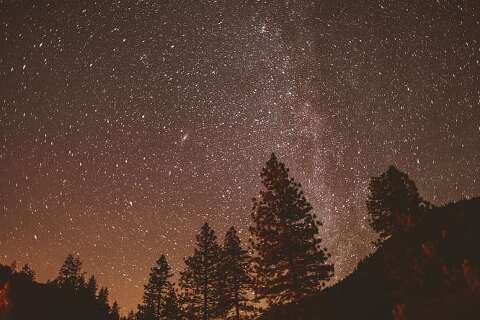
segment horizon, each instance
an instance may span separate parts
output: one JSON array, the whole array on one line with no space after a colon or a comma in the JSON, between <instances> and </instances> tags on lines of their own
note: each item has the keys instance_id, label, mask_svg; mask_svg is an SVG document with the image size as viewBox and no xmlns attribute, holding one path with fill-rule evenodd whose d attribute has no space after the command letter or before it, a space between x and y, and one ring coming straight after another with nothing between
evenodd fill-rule
<instances>
[{"instance_id":1,"label":"horizon","mask_svg":"<svg viewBox=\"0 0 480 320\"><path fill-rule=\"evenodd\" d=\"M335 279L342 279L353 271L358 262L373 250L374 233L368 224L366 204L369 180L393 164L408 174L418 187L419 194L434 205L480 196L480 41L477 30L480 24L480 9L473 0L459 3L391 3L348 0L342 4L303 0L294 2L223 1L211 2L187 1L180 7L174 1L98 3L53 1L49 3L3 2L0 14L2 51L0 55L0 177L0 263L29 263L42 282L55 277L67 253L79 253L86 273L95 275L125 312L139 304L150 268L162 253L176 272L184 268L183 258L190 255L201 224L208 221L220 239L231 224L237 228L246 247L253 198L260 189L260 173L272 151L290 170L291 176L300 183L322 224L319 232L335 266Z\"/></svg>"}]
</instances>

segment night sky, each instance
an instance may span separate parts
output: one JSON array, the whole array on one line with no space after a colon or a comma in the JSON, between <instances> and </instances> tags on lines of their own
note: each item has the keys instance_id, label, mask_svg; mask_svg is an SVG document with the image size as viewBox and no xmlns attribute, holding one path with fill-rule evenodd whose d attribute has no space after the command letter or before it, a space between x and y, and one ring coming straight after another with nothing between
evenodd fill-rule
<instances>
[{"instance_id":1,"label":"night sky","mask_svg":"<svg viewBox=\"0 0 480 320\"><path fill-rule=\"evenodd\" d=\"M372 235L364 215L369 177L382 173L392 163L408 173L424 198L435 204L480 195L480 4L479 0L346 1L112 1L0 1L0 263L30 263L41 281L54 278L67 253L78 253L88 274L94 273L126 311L139 303L149 269L160 254L166 254L175 271L183 269L183 257L190 254L200 225L207 220L222 238L228 226L235 225L247 240L252 198L260 189L260 170L273 151L287 165L324 224L321 233L335 263L337 280L343 278L371 248Z\"/></svg>"}]
</instances>

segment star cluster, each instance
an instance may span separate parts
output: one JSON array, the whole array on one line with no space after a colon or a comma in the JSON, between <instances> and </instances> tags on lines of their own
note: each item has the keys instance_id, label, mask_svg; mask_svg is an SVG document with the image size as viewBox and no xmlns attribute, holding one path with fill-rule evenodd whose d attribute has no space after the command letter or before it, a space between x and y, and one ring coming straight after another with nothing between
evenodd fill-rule
<instances>
[{"instance_id":1,"label":"star cluster","mask_svg":"<svg viewBox=\"0 0 480 320\"><path fill-rule=\"evenodd\" d=\"M371 250L370 241L374 238L367 225L364 208L369 177L380 174L390 163L398 166L415 180L422 196L435 204L480 195L480 7L476 0L454 1L199 1L60 1L40 2L0 0L0 263L30 263L42 281L54 277L67 252L79 253L87 273L94 273L127 311L139 302L149 269L160 254L166 254L176 271L183 269L183 257L190 254L196 233L204 220L212 224L221 238L229 225L235 225L247 240L251 199L259 190L259 172L272 151L276 153L303 188L323 224L321 235L335 262L337 280L352 271L356 263Z\"/></svg>"}]
</instances>

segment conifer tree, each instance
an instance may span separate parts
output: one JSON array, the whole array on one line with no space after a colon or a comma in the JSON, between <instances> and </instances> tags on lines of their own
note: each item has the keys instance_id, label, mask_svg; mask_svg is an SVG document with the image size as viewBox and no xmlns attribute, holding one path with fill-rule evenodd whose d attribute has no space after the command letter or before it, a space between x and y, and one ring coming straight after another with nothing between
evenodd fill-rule
<instances>
[{"instance_id":1,"label":"conifer tree","mask_svg":"<svg viewBox=\"0 0 480 320\"><path fill-rule=\"evenodd\" d=\"M89 297L94 298L96 298L97 291L98 287L96 279L94 275L92 275L89 279L86 286L86 291Z\"/></svg>"},{"instance_id":2,"label":"conifer tree","mask_svg":"<svg viewBox=\"0 0 480 320\"><path fill-rule=\"evenodd\" d=\"M167 261L165 256L163 254L156 262L155 266L151 268L148 283L145 285L143 302L145 307L146 314L149 315L153 310L153 320L165 319L162 315L163 310L165 307L166 299L171 288L173 288L173 284L169 281L173 275Z\"/></svg>"},{"instance_id":3,"label":"conifer tree","mask_svg":"<svg viewBox=\"0 0 480 320\"><path fill-rule=\"evenodd\" d=\"M84 280L84 276L81 270L82 263L78 257L71 254L69 254L66 258L63 264L60 269L59 274L55 281L59 287L72 289L73 290L77 290L83 286L85 282Z\"/></svg>"},{"instance_id":4,"label":"conifer tree","mask_svg":"<svg viewBox=\"0 0 480 320\"><path fill-rule=\"evenodd\" d=\"M193 255L185 259L186 268L181 274L180 285L182 289L182 301L185 306L185 310L189 319L201 319L206 320L213 319L219 314L218 305L219 277L218 273L219 259L221 251L214 232L206 222L202 227L200 234L197 235L197 246L194 251Z\"/></svg>"},{"instance_id":5,"label":"conifer tree","mask_svg":"<svg viewBox=\"0 0 480 320\"><path fill-rule=\"evenodd\" d=\"M151 304L140 304L142 305L138 305L138 310L136 319L139 320L155 320L155 309L153 305Z\"/></svg>"},{"instance_id":6,"label":"conifer tree","mask_svg":"<svg viewBox=\"0 0 480 320\"><path fill-rule=\"evenodd\" d=\"M108 288L104 287L101 287L98 293L97 299L100 303L108 305L108 301L109 293Z\"/></svg>"},{"instance_id":7,"label":"conifer tree","mask_svg":"<svg viewBox=\"0 0 480 320\"><path fill-rule=\"evenodd\" d=\"M110 320L120 320L120 312L119 307L117 302L115 301L112 306L111 308L110 315Z\"/></svg>"},{"instance_id":8,"label":"conifer tree","mask_svg":"<svg viewBox=\"0 0 480 320\"><path fill-rule=\"evenodd\" d=\"M99 313L105 316L109 314L110 312L110 308L108 300L109 298L109 293L108 288L104 287L102 287L99 291L97 298L97 303L99 311Z\"/></svg>"},{"instance_id":9,"label":"conifer tree","mask_svg":"<svg viewBox=\"0 0 480 320\"><path fill-rule=\"evenodd\" d=\"M29 281L34 281L35 279L35 273L32 269L29 264L24 264L24 265L21 270L20 273L21 274Z\"/></svg>"},{"instance_id":10,"label":"conifer tree","mask_svg":"<svg viewBox=\"0 0 480 320\"><path fill-rule=\"evenodd\" d=\"M261 174L263 188L258 197L253 199L251 235L251 243L253 254L252 261L255 278L255 287L257 299L266 298L270 305L297 301L303 297L311 295L322 288L325 281L330 279L333 273L333 265L328 263L328 254L325 248L320 247L320 240L318 236L318 228L321 224L317 221L310 205L301 190L301 185L290 178L288 169L272 154Z\"/></svg>"},{"instance_id":11,"label":"conifer tree","mask_svg":"<svg viewBox=\"0 0 480 320\"><path fill-rule=\"evenodd\" d=\"M222 288L220 299L220 308L222 316L226 319L241 319L241 315L251 311L252 308L248 304L247 290L251 287L251 280L249 274L249 256L246 250L242 248L240 240L233 225L226 233L222 250L222 259L220 265L220 269Z\"/></svg>"},{"instance_id":12,"label":"conifer tree","mask_svg":"<svg viewBox=\"0 0 480 320\"><path fill-rule=\"evenodd\" d=\"M369 215L370 224L374 231L378 233L380 238L379 243L393 234L400 232L407 231L415 225L426 204L419 195L414 182L409 178L407 174L402 172L393 166L390 166L386 172L377 177L371 178L367 203L367 207Z\"/></svg>"},{"instance_id":13,"label":"conifer tree","mask_svg":"<svg viewBox=\"0 0 480 320\"><path fill-rule=\"evenodd\" d=\"M181 318L181 311L179 307L178 302L177 296L174 288L170 287L167 297L166 297L164 309L162 311L162 319L169 320L180 320Z\"/></svg>"}]
</instances>

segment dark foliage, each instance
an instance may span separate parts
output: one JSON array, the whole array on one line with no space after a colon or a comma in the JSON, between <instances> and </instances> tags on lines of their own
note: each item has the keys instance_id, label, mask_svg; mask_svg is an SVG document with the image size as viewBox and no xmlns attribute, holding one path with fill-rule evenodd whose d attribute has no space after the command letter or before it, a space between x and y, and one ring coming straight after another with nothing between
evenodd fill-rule
<instances>
[{"instance_id":1,"label":"dark foliage","mask_svg":"<svg viewBox=\"0 0 480 320\"><path fill-rule=\"evenodd\" d=\"M197 245L192 256L185 259L186 268L181 274L180 284L182 291L182 301L187 319L204 319L202 320L215 319L221 312L219 307L220 295L220 279L219 268L221 253L221 249L217 242L217 237L213 231L206 222L202 227L200 232L197 236Z\"/></svg>"},{"instance_id":2,"label":"dark foliage","mask_svg":"<svg viewBox=\"0 0 480 320\"><path fill-rule=\"evenodd\" d=\"M168 308L170 314L173 307L171 304L177 300L171 300L171 290L173 290L173 284L170 280L173 274L165 256L161 254L161 257L157 260L155 265L151 269L148 282L144 288L143 305L139 306L139 312L137 316L138 320L154 320L167 319L166 313L167 305L167 298L170 297Z\"/></svg>"},{"instance_id":3,"label":"dark foliage","mask_svg":"<svg viewBox=\"0 0 480 320\"><path fill-rule=\"evenodd\" d=\"M110 320L120 320L120 310L118 305L117 302L114 302L111 309L110 316Z\"/></svg>"},{"instance_id":4,"label":"dark foliage","mask_svg":"<svg viewBox=\"0 0 480 320\"><path fill-rule=\"evenodd\" d=\"M233 319L237 320L244 319L254 310L249 303L248 291L252 288L252 280L249 271L249 262L250 258L246 250L242 248L240 240L234 227L231 227L226 233L222 250L222 257L219 269L221 275L220 279L221 285L221 293L219 297L219 312L222 316L222 319Z\"/></svg>"},{"instance_id":5,"label":"dark foliage","mask_svg":"<svg viewBox=\"0 0 480 320\"><path fill-rule=\"evenodd\" d=\"M370 224L374 230L379 234L380 239L379 243L393 234L408 231L418 222L427 205L421 198L418 193L415 183L409 178L407 174L399 170L395 166L390 166L386 172L377 177L371 178L369 189L370 191L367 202L367 206L369 214Z\"/></svg>"},{"instance_id":6,"label":"dark foliage","mask_svg":"<svg viewBox=\"0 0 480 320\"><path fill-rule=\"evenodd\" d=\"M480 319L480 253L477 246L480 242L480 234L477 229L480 224L480 198L453 203L443 207L430 209L425 215L424 219L411 232L390 237L379 250L359 264L355 272L339 283L317 294L298 303L273 308L263 315L262 319L287 320L341 319Z\"/></svg>"},{"instance_id":7,"label":"dark foliage","mask_svg":"<svg viewBox=\"0 0 480 320\"><path fill-rule=\"evenodd\" d=\"M0 265L0 287L6 290L0 290L0 320L32 320L36 319L61 320L67 319L72 320L118 320L118 304L111 309L108 303L108 290L102 288L97 296L95 278L91 277L87 285L83 280L83 275L81 271L81 263L77 256L69 255L59 273L59 277L55 281L42 284L34 281L33 271L29 268L24 267L19 273L14 268ZM6 305L1 303L6 301Z\"/></svg>"},{"instance_id":8,"label":"dark foliage","mask_svg":"<svg viewBox=\"0 0 480 320\"><path fill-rule=\"evenodd\" d=\"M165 304L164 308L162 312L162 319L169 320L177 320L182 319L182 311L180 308L179 303L175 289L171 287L168 292L167 296L166 297Z\"/></svg>"},{"instance_id":9,"label":"dark foliage","mask_svg":"<svg viewBox=\"0 0 480 320\"><path fill-rule=\"evenodd\" d=\"M250 229L252 236L253 266L255 278L255 286L257 297L261 299L265 297L270 305L286 303L299 300L313 294L322 288L323 284L333 275L333 266L327 262L329 254L320 245L321 240L318 236L318 228L321 224L317 221L310 205L301 190L301 185L295 182L289 175L288 169L272 154L261 174L263 188L260 192L259 197L254 199L252 214L253 224Z\"/></svg>"}]
</instances>

